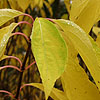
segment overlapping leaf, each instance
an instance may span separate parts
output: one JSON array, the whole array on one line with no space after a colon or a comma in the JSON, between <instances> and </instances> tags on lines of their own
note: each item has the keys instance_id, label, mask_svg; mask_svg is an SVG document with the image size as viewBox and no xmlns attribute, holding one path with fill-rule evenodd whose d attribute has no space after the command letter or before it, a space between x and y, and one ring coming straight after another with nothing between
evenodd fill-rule
<instances>
[{"instance_id":1,"label":"overlapping leaf","mask_svg":"<svg viewBox=\"0 0 100 100\"><path fill-rule=\"evenodd\" d=\"M57 78L59 78L64 71L66 65L67 57L67 48L65 43L59 32L53 23L45 19L41 18L36 18L36 19L33 26L32 37L31 36L32 42L31 41L32 47L32 51L35 57L36 62L39 69L39 70L42 80L44 86L44 90L46 94L46 98L48 97Z\"/></svg>"},{"instance_id":2,"label":"overlapping leaf","mask_svg":"<svg viewBox=\"0 0 100 100\"><path fill-rule=\"evenodd\" d=\"M17 23L13 23L8 26L1 29L0 30L0 59L2 59L1 57L3 56L4 59L4 56L3 55L6 47L6 45L11 35L11 33L14 29L16 27Z\"/></svg>"},{"instance_id":3,"label":"overlapping leaf","mask_svg":"<svg viewBox=\"0 0 100 100\"><path fill-rule=\"evenodd\" d=\"M98 0L72 0L72 5L71 10L70 19L76 23L82 28L84 29L86 33L89 33L92 27L96 21L97 21L100 14L100 1Z\"/></svg>"},{"instance_id":4,"label":"overlapping leaf","mask_svg":"<svg viewBox=\"0 0 100 100\"><path fill-rule=\"evenodd\" d=\"M23 13L16 10L10 9L0 9L0 26L1 26L7 22L8 21L14 18L15 17L20 15L23 14Z\"/></svg>"},{"instance_id":5,"label":"overlapping leaf","mask_svg":"<svg viewBox=\"0 0 100 100\"><path fill-rule=\"evenodd\" d=\"M64 73L61 77L64 89L64 90L66 94L69 99L70 100L95 100L95 97L98 100L100 99L100 95L98 90L95 85L91 82L89 81L88 77L85 72L79 64L77 56L78 52L75 49L73 45L69 39L67 35L67 33L63 32L62 33L62 34L65 40L68 45L68 62L67 67Z\"/></svg>"},{"instance_id":6,"label":"overlapping leaf","mask_svg":"<svg viewBox=\"0 0 100 100\"><path fill-rule=\"evenodd\" d=\"M99 78L100 74L100 69L97 58L92 45L91 42L88 37L86 33L78 26L72 22L65 20L54 20L61 28L65 32L67 36L71 41L76 49L79 53L83 59L88 68L96 83L100 91L100 76Z\"/></svg>"}]
</instances>

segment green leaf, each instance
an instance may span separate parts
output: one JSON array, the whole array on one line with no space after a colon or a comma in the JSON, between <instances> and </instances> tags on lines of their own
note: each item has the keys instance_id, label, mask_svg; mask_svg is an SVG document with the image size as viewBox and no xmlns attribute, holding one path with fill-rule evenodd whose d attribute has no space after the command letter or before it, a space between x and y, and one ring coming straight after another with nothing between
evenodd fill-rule
<instances>
[{"instance_id":1,"label":"green leaf","mask_svg":"<svg viewBox=\"0 0 100 100\"><path fill-rule=\"evenodd\" d=\"M100 15L100 1L98 0L73 0L72 3L71 11L70 18L70 19L80 26L81 28L85 30L86 33L89 33L92 27L95 23L95 22L99 20L98 18Z\"/></svg>"},{"instance_id":2,"label":"green leaf","mask_svg":"<svg viewBox=\"0 0 100 100\"><path fill-rule=\"evenodd\" d=\"M54 24L46 19L40 18L36 18L35 22L34 23L32 33L32 38L31 36L32 40L31 42L32 46L32 51L35 57L36 62L39 69L39 70L42 80L44 86L44 90L46 94L46 99L47 99L52 89L52 86L53 88L55 82L61 75L63 73L66 66L67 58L67 48L65 43L62 37L57 29Z\"/></svg>"},{"instance_id":3,"label":"green leaf","mask_svg":"<svg viewBox=\"0 0 100 100\"><path fill-rule=\"evenodd\" d=\"M3 59L1 57L3 56L6 46L7 43L11 35L11 33L14 29L16 27L17 23L13 23L8 26L1 29L0 30L0 59Z\"/></svg>"},{"instance_id":4,"label":"green leaf","mask_svg":"<svg viewBox=\"0 0 100 100\"><path fill-rule=\"evenodd\" d=\"M16 10L10 9L0 9L0 26L1 26L7 22L15 17L19 16L20 15L24 13L21 12Z\"/></svg>"},{"instance_id":5,"label":"green leaf","mask_svg":"<svg viewBox=\"0 0 100 100\"><path fill-rule=\"evenodd\" d=\"M95 81L97 86L98 86L98 87L100 91L100 76L99 78L100 74L100 66L99 66L97 58L92 45L90 39L89 39L87 34L78 26L72 22L71 21L63 20L54 20L66 34L66 35L71 41L75 48L79 53L81 56L83 60L87 66L89 70Z\"/></svg>"},{"instance_id":6,"label":"green leaf","mask_svg":"<svg viewBox=\"0 0 100 100\"><path fill-rule=\"evenodd\" d=\"M63 87L66 94L69 99L70 100L95 100L95 97L98 100L100 99L100 96L99 91L96 86L97 85L95 85L91 82L89 80L87 76L87 75L83 69L79 64L79 62L77 56L78 53L69 39L66 34L68 33L62 32L62 36L63 36L66 42L67 45L68 43L68 62L67 67L62 76L61 77Z\"/></svg>"},{"instance_id":7,"label":"green leaf","mask_svg":"<svg viewBox=\"0 0 100 100\"><path fill-rule=\"evenodd\" d=\"M59 90L55 88L53 88L50 94L50 98L51 97L55 100L68 100L68 99L63 91ZM43 92L44 90L43 85L40 83L31 83L28 85L36 87L42 90Z\"/></svg>"}]
</instances>

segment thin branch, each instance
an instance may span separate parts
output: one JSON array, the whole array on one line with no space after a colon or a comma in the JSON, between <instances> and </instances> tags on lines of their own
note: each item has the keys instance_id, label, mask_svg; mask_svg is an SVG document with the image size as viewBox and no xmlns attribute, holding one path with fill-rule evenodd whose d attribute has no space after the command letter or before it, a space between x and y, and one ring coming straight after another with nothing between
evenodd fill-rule
<instances>
[{"instance_id":1,"label":"thin branch","mask_svg":"<svg viewBox=\"0 0 100 100\"><path fill-rule=\"evenodd\" d=\"M18 68L18 67L10 65L6 65L8 66L4 66L0 67L0 70L7 68L12 68L18 70L20 72L22 72L21 69Z\"/></svg>"},{"instance_id":2,"label":"thin branch","mask_svg":"<svg viewBox=\"0 0 100 100\"><path fill-rule=\"evenodd\" d=\"M4 59L14 58L13 59L17 60L20 64L20 69L22 67L22 63L20 59L14 56L8 56Z\"/></svg>"},{"instance_id":3,"label":"thin branch","mask_svg":"<svg viewBox=\"0 0 100 100\"><path fill-rule=\"evenodd\" d=\"M26 24L30 26L31 28L32 26L29 22L25 21L21 21L20 23L19 21L16 27L21 24Z\"/></svg>"},{"instance_id":4,"label":"thin branch","mask_svg":"<svg viewBox=\"0 0 100 100\"><path fill-rule=\"evenodd\" d=\"M11 36L17 35L21 35L25 37L25 38L29 43L29 38L27 37L28 36L23 33L19 32L14 32L16 33L11 34Z\"/></svg>"},{"instance_id":5,"label":"thin branch","mask_svg":"<svg viewBox=\"0 0 100 100\"><path fill-rule=\"evenodd\" d=\"M30 67L36 63L36 61L34 61L34 62L30 64L30 65L25 68L25 70L29 69Z\"/></svg>"},{"instance_id":6,"label":"thin branch","mask_svg":"<svg viewBox=\"0 0 100 100\"><path fill-rule=\"evenodd\" d=\"M15 96L11 93L7 91L4 90L0 90L1 93L6 93L10 95L11 97L15 98Z\"/></svg>"},{"instance_id":7,"label":"thin branch","mask_svg":"<svg viewBox=\"0 0 100 100\"><path fill-rule=\"evenodd\" d=\"M34 22L34 20L32 16L28 14L25 13L18 16L24 16L22 15L30 17L32 20L32 25Z\"/></svg>"}]
</instances>

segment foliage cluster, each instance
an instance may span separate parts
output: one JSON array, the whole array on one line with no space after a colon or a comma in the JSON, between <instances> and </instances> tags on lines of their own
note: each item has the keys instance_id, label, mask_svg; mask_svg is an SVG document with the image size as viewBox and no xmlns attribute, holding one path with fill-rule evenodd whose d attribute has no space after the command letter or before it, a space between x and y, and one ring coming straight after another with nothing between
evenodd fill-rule
<instances>
[{"instance_id":1,"label":"foliage cluster","mask_svg":"<svg viewBox=\"0 0 100 100\"><path fill-rule=\"evenodd\" d=\"M19 100L42 100L46 99L63 100L100 100L100 60L100 40L99 36L100 28L99 16L100 10L100 4L99 0L66 0L62 1L58 0L1 0L0 3L0 45L0 65L3 67L0 67L0 86L1 98L6 100L10 99ZM56 18L62 18L60 19L54 19ZM30 89L29 86L33 86ZM66 10L65 8L66 5Z\"/></svg>"}]
</instances>

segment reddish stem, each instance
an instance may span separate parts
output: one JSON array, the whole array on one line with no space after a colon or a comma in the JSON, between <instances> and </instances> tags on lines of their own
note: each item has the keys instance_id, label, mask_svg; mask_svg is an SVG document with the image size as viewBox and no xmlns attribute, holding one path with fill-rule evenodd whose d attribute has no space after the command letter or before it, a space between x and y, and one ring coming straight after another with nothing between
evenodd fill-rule
<instances>
[{"instance_id":1,"label":"reddish stem","mask_svg":"<svg viewBox=\"0 0 100 100\"><path fill-rule=\"evenodd\" d=\"M11 36L17 35L21 35L25 37L28 42L29 40L29 39L24 33L18 32L14 32L16 33L11 34Z\"/></svg>"},{"instance_id":2,"label":"reddish stem","mask_svg":"<svg viewBox=\"0 0 100 100\"><path fill-rule=\"evenodd\" d=\"M33 86L30 84L25 84L21 86L20 91L26 86Z\"/></svg>"},{"instance_id":3,"label":"reddish stem","mask_svg":"<svg viewBox=\"0 0 100 100\"><path fill-rule=\"evenodd\" d=\"M24 84L24 85L20 87L20 93L22 89L26 86L30 86L34 87L30 84ZM18 100L20 100L20 95L19 98Z\"/></svg>"},{"instance_id":4,"label":"reddish stem","mask_svg":"<svg viewBox=\"0 0 100 100\"><path fill-rule=\"evenodd\" d=\"M28 14L25 13L18 16L24 16L22 15L30 17L32 20L32 25L34 22L34 20L32 16Z\"/></svg>"},{"instance_id":5,"label":"reddish stem","mask_svg":"<svg viewBox=\"0 0 100 100\"><path fill-rule=\"evenodd\" d=\"M20 23L19 21L16 27L21 24L26 24L30 26L31 28L32 26L29 22L25 21L21 21Z\"/></svg>"},{"instance_id":6,"label":"reddish stem","mask_svg":"<svg viewBox=\"0 0 100 100\"><path fill-rule=\"evenodd\" d=\"M49 18L45 18L48 20L54 23L56 23L51 19Z\"/></svg>"},{"instance_id":7,"label":"reddish stem","mask_svg":"<svg viewBox=\"0 0 100 100\"><path fill-rule=\"evenodd\" d=\"M0 70L7 68L13 68L19 71L20 72L22 72L21 69L18 68L18 67L10 65L6 65L8 66L4 66L0 67Z\"/></svg>"},{"instance_id":8,"label":"reddish stem","mask_svg":"<svg viewBox=\"0 0 100 100\"><path fill-rule=\"evenodd\" d=\"M34 61L34 62L30 64L30 65L25 68L25 70L29 69L30 67L36 63L36 61Z\"/></svg>"},{"instance_id":9,"label":"reddish stem","mask_svg":"<svg viewBox=\"0 0 100 100\"><path fill-rule=\"evenodd\" d=\"M15 98L15 96L11 93L7 91L3 90L0 90L0 92L9 94L11 97Z\"/></svg>"},{"instance_id":10,"label":"reddish stem","mask_svg":"<svg viewBox=\"0 0 100 100\"><path fill-rule=\"evenodd\" d=\"M22 63L20 59L14 56L8 56L4 59L8 58L12 58L17 60L20 64L20 69L22 67Z\"/></svg>"}]
</instances>

